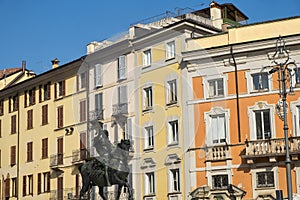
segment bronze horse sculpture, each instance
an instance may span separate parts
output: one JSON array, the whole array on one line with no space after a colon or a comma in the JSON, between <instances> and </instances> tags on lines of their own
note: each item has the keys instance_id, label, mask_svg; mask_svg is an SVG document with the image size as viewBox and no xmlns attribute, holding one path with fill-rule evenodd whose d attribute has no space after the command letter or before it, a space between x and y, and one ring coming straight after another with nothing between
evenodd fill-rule
<instances>
[{"instance_id":1,"label":"bronze horse sculpture","mask_svg":"<svg viewBox=\"0 0 300 200\"><path fill-rule=\"evenodd\" d=\"M99 194L103 200L107 200L107 198L103 191L103 188L109 186L114 185L118 185L118 189L117 193L116 200L119 200L123 186L124 187L128 188L128 200L133 200L132 189L128 182L129 169L128 164L129 150L131 145L129 140L123 140L115 146L109 142L109 148L102 148L106 145L103 141L107 141L108 137L103 130L100 130L98 134L94 139L94 145L96 149L99 154L99 157L87 161L78 168L80 172L82 179L82 186L79 199L81 200L84 194L94 186L98 186L99 190ZM107 153L106 151L112 151L108 153L109 156L108 159L103 159Z\"/></svg>"}]
</instances>

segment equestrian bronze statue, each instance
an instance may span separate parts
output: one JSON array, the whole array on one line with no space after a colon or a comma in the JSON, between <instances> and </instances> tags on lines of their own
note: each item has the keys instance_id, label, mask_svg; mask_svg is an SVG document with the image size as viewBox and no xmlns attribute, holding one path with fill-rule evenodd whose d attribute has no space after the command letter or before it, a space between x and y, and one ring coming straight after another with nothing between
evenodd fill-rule
<instances>
[{"instance_id":1,"label":"equestrian bronze statue","mask_svg":"<svg viewBox=\"0 0 300 200\"><path fill-rule=\"evenodd\" d=\"M114 185L118 185L118 189L117 193L116 200L119 200L123 186L128 188L128 200L133 200L132 189L128 182L129 169L128 164L129 150L131 145L130 140L122 139L121 142L114 146L109 140L108 131L100 129L96 129L97 135L93 140L93 144L99 156L93 159L87 161L78 168L80 172L82 179L82 186L79 199L82 199L83 195L94 186L98 186L99 190L99 193L103 200L107 200L107 198L103 191L103 188L109 186Z\"/></svg>"}]
</instances>

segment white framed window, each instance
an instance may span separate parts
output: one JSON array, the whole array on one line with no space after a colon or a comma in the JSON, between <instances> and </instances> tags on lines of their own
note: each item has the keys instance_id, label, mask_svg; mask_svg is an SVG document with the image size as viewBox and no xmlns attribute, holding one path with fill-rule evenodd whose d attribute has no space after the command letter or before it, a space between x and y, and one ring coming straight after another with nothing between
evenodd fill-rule
<instances>
[{"instance_id":1,"label":"white framed window","mask_svg":"<svg viewBox=\"0 0 300 200\"><path fill-rule=\"evenodd\" d=\"M77 75L77 88L78 90L82 90L86 88L87 84L87 72L83 72Z\"/></svg>"},{"instance_id":2,"label":"white framed window","mask_svg":"<svg viewBox=\"0 0 300 200\"><path fill-rule=\"evenodd\" d=\"M102 65L100 64L96 64L94 67L94 82L95 88L101 87L103 86L102 75Z\"/></svg>"},{"instance_id":3,"label":"white framed window","mask_svg":"<svg viewBox=\"0 0 300 200\"><path fill-rule=\"evenodd\" d=\"M151 110L153 107L153 87L151 86L147 86L149 87L144 87L143 90L143 111Z\"/></svg>"},{"instance_id":4,"label":"white framed window","mask_svg":"<svg viewBox=\"0 0 300 200\"><path fill-rule=\"evenodd\" d=\"M118 58L118 80L122 80L126 79L126 75L127 61L127 57L124 55L120 56Z\"/></svg>"},{"instance_id":5,"label":"white framed window","mask_svg":"<svg viewBox=\"0 0 300 200\"><path fill-rule=\"evenodd\" d=\"M178 103L177 102L177 83L176 79L168 81L167 82L167 105L174 104Z\"/></svg>"},{"instance_id":6,"label":"white framed window","mask_svg":"<svg viewBox=\"0 0 300 200\"><path fill-rule=\"evenodd\" d=\"M171 41L171 42L166 43L166 60L175 58L176 51L175 48L175 41Z\"/></svg>"},{"instance_id":7,"label":"white framed window","mask_svg":"<svg viewBox=\"0 0 300 200\"><path fill-rule=\"evenodd\" d=\"M212 178L212 188L215 189L227 189L228 185L229 185L228 176L227 174L220 174L216 175L213 175Z\"/></svg>"},{"instance_id":8,"label":"white framed window","mask_svg":"<svg viewBox=\"0 0 300 200\"><path fill-rule=\"evenodd\" d=\"M95 94L95 118L99 119L103 119L103 93L97 93L99 94Z\"/></svg>"},{"instance_id":9,"label":"white framed window","mask_svg":"<svg viewBox=\"0 0 300 200\"><path fill-rule=\"evenodd\" d=\"M54 90L55 88L55 98L59 98L65 96L66 92L66 87L65 80L60 81L56 82L54 88L55 86Z\"/></svg>"},{"instance_id":10,"label":"white framed window","mask_svg":"<svg viewBox=\"0 0 300 200\"><path fill-rule=\"evenodd\" d=\"M229 111L228 109L224 109L220 107L216 107L211 109L211 111L205 113L206 129L207 140L207 144L211 145L215 145L220 144L229 143L230 140L229 135L230 137L229 130Z\"/></svg>"},{"instance_id":11,"label":"white framed window","mask_svg":"<svg viewBox=\"0 0 300 200\"><path fill-rule=\"evenodd\" d=\"M145 195L151 195L155 194L155 172L148 172L146 173L145 174L145 181L144 179L145 185Z\"/></svg>"},{"instance_id":12,"label":"white framed window","mask_svg":"<svg viewBox=\"0 0 300 200\"><path fill-rule=\"evenodd\" d=\"M118 103L119 105L122 104L128 103L127 94L127 86L125 85L121 85L123 86L119 86L118 89Z\"/></svg>"},{"instance_id":13,"label":"white framed window","mask_svg":"<svg viewBox=\"0 0 300 200\"><path fill-rule=\"evenodd\" d=\"M268 105L267 103L263 102L256 102L254 106L248 108L249 122L250 125L251 123L250 130L250 139L253 140L267 139L272 138L276 138L274 123L275 119L274 118L274 106L272 105Z\"/></svg>"},{"instance_id":14,"label":"white framed window","mask_svg":"<svg viewBox=\"0 0 300 200\"><path fill-rule=\"evenodd\" d=\"M272 84L272 76L269 76L268 72L262 72L261 69L257 69L255 70L251 70L250 72L246 72L246 76L247 82L248 93L263 92L269 91L273 89L271 88Z\"/></svg>"},{"instance_id":15,"label":"white framed window","mask_svg":"<svg viewBox=\"0 0 300 200\"><path fill-rule=\"evenodd\" d=\"M178 119L173 119L175 120L171 120L167 122L168 134L168 145L177 145L179 142L179 124Z\"/></svg>"},{"instance_id":16,"label":"white framed window","mask_svg":"<svg viewBox=\"0 0 300 200\"><path fill-rule=\"evenodd\" d=\"M290 103L291 106L290 107L291 111L293 115L293 128L294 136L300 136L300 98L297 99L299 100Z\"/></svg>"},{"instance_id":17,"label":"white framed window","mask_svg":"<svg viewBox=\"0 0 300 200\"><path fill-rule=\"evenodd\" d=\"M272 187L276 186L275 185L274 176L274 172L272 171L265 171L263 172L257 172L256 175L256 180L257 188Z\"/></svg>"},{"instance_id":18,"label":"white framed window","mask_svg":"<svg viewBox=\"0 0 300 200\"><path fill-rule=\"evenodd\" d=\"M143 51L142 57L143 63L143 65L144 67L149 66L152 64L152 56L151 49L150 49Z\"/></svg>"},{"instance_id":19,"label":"white framed window","mask_svg":"<svg viewBox=\"0 0 300 200\"><path fill-rule=\"evenodd\" d=\"M155 142L154 133L154 126L152 125L148 125L144 127L144 150L149 150L154 149L154 140Z\"/></svg>"},{"instance_id":20,"label":"white framed window","mask_svg":"<svg viewBox=\"0 0 300 200\"><path fill-rule=\"evenodd\" d=\"M208 80L209 90L209 97L217 97L224 96L224 83L223 78L220 78L216 79Z\"/></svg>"},{"instance_id":21,"label":"white framed window","mask_svg":"<svg viewBox=\"0 0 300 200\"><path fill-rule=\"evenodd\" d=\"M175 192L179 192L181 191L180 178L180 172L179 168L174 168L176 169L169 169L169 181L170 179L169 183L170 185L169 187L170 193Z\"/></svg>"}]
</instances>

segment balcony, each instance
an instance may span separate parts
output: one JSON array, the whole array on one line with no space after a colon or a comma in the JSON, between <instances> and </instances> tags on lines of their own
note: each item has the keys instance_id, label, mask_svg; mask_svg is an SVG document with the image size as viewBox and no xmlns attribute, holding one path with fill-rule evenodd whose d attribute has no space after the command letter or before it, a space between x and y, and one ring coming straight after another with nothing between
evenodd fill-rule
<instances>
[{"instance_id":1,"label":"balcony","mask_svg":"<svg viewBox=\"0 0 300 200\"><path fill-rule=\"evenodd\" d=\"M112 115L115 116L123 115L128 114L128 103L122 103L118 104L114 104L113 107Z\"/></svg>"},{"instance_id":2,"label":"balcony","mask_svg":"<svg viewBox=\"0 0 300 200\"><path fill-rule=\"evenodd\" d=\"M246 146L246 152L244 156L241 156L246 159L248 164L250 164L254 163L254 159L259 158L268 158L270 163L271 162L277 162L277 159L285 156L286 149L285 148L285 139L283 138L280 138L276 139L261 140L251 141L247 141L245 142ZM289 143L290 153L292 160L298 160L298 156L300 153L300 137L290 137L289 139Z\"/></svg>"},{"instance_id":3,"label":"balcony","mask_svg":"<svg viewBox=\"0 0 300 200\"><path fill-rule=\"evenodd\" d=\"M225 144L227 145L218 145L210 147L207 147L206 152L206 161L219 161L231 159L230 150L230 149L229 145Z\"/></svg>"},{"instance_id":4,"label":"balcony","mask_svg":"<svg viewBox=\"0 0 300 200\"><path fill-rule=\"evenodd\" d=\"M56 169L63 165L63 154L53 154L55 155L51 155L50 158L50 168L52 169Z\"/></svg>"},{"instance_id":5,"label":"balcony","mask_svg":"<svg viewBox=\"0 0 300 200\"><path fill-rule=\"evenodd\" d=\"M97 110L90 111L89 115L90 119L92 119L103 120L104 118L104 112L103 114L104 110L102 109L95 109Z\"/></svg>"},{"instance_id":6,"label":"balcony","mask_svg":"<svg viewBox=\"0 0 300 200\"><path fill-rule=\"evenodd\" d=\"M74 188L68 188L55 190L51 190L50 193L50 200L67 200L65 199L71 200L75 200L79 199L79 193L81 188L79 186L76 190L75 186ZM86 193L82 198L83 200L88 199L88 195Z\"/></svg>"},{"instance_id":7,"label":"balcony","mask_svg":"<svg viewBox=\"0 0 300 200\"><path fill-rule=\"evenodd\" d=\"M72 153L72 163L74 164L78 164L83 163L84 160L88 158L88 153L87 149L75 149L77 150L73 150Z\"/></svg>"}]
</instances>

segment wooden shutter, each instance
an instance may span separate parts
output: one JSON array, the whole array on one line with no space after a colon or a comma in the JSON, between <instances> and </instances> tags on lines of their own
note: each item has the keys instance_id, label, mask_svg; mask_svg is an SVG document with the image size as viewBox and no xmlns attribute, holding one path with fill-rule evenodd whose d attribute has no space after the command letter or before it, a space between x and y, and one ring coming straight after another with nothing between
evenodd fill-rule
<instances>
[{"instance_id":1,"label":"wooden shutter","mask_svg":"<svg viewBox=\"0 0 300 200\"><path fill-rule=\"evenodd\" d=\"M32 90L32 105L35 105L36 101L36 92L34 87Z\"/></svg>"},{"instance_id":2,"label":"wooden shutter","mask_svg":"<svg viewBox=\"0 0 300 200\"><path fill-rule=\"evenodd\" d=\"M27 129L32 129L33 127L33 110L31 109L32 110L28 110L27 113Z\"/></svg>"},{"instance_id":3,"label":"wooden shutter","mask_svg":"<svg viewBox=\"0 0 300 200\"><path fill-rule=\"evenodd\" d=\"M28 91L26 89L24 92L24 107L27 107Z\"/></svg>"},{"instance_id":4,"label":"wooden shutter","mask_svg":"<svg viewBox=\"0 0 300 200\"><path fill-rule=\"evenodd\" d=\"M32 142L28 142L27 145L27 162L31 162L33 160L32 155L33 157L33 143Z\"/></svg>"},{"instance_id":5,"label":"wooden shutter","mask_svg":"<svg viewBox=\"0 0 300 200\"><path fill-rule=\"evenodd\" d=\"M79 174L76 174L75 177L75 194L76 196L74 197L78 198L79 196L80 187L79 184Z\"/></svg>"},{"instance_id":6,"label":"wooden shutter","mask_svg":"<svg viewBox=\"0 0 300 200\"><path fill-rule=\"evenodd\" d=\"M42 182L41 177L41 173L38 173L38 177L37 188L37 193L40 194L41 194L41 185L42 184L41 180Z\"/></svg>"},{"instance_id":7,"label":"wooden shutter","mask_svg":"<svg viewBox=\"0 0 300 200\"><path fill-rule=\"evenodd\" d=\"M57 180L57 200L63 200L63 177L58 177Z\"/></svg>"},{"instance_id":8,"label":"wooden shutter","mask_svg":"<svg viewBox=\"0 0 300 200\"><path fill-rule=\"evenodd\" d=\"M49 193L50 189L50 172L48 172L46 173L47 181L47 188L46 188Z\"/></svg>"},{"instance_id":9,"label":"wooden shutter","mask_svg":"<svg viewBox=\"0 0 300 200\"><path fill-rule=\"evenodd\" d=\"M58 110L58 128L62 128L63 126L63 106L59 106L61 107L58 107L57 112Z\"/></svg>"},{"instance_id":10,"label":"wooden shutter","mask_svg":"<svg viewBox=\"0 0 300 200\"><path fill-rule=\"evenodd\" d=\"M11 146L11 165L15 165L16 163L16 146Z\"/></svg>"},{"instance_id":11,"label":"wooden shutter","mask_svg":"<svg viewBox=\"0 0 300 200\"><path fill-rule=\"evenodd\" d=\"M43 140L42 138L42 158L44 159L48 157L48 138L44 138Z\"/></svg>"},{"instance_id":12,"label":"wooden shutter","mask_svg":"<svg viewBox=\"0 0 300 200\"><path fill-rule=\"evenodd\" d=\"M102 85L102 65L100 64L96 64L94 70L94 79L96 89L97 87L101 87Z\"/></svg>"},{"instance_id":13,"label":"wooden shutter","mask_svg":"<svg viewBox=\"0 0 300 200\"><path fill-rule=\"evenodd\" d=\"M58 159L58 164L63 164L63 138L58 138L57 141L57 145Z\"/></svg>"},{"instance_id":14,"label":"wooden shutter","mask_svg":"<svg viewBox=\"0 0 300 200\"><path fill-rule=\"evenodd\" d=\"M3 115L4 113L3 100L0 100L0 115Z\"/></svg>"},{"instance_id":15,"label":"wooden shutter","mask_svg":"<svg viewBox=\"0 0 300 200\"><path fill-rule=\"evenodd\" d=\"M51 98L51 82L48 82L46 88L47 86L47 100L50 100Z\"/></svg>"},{"instance_id":16,"label":"wooden shutter","mask_svg":"<svg viewBox=\"0 0 300 200\"><path fill-rule=\"evenodd\" d=\"M46 104L47 105L43 105L42 108L42 125L44 125L48 124L48 105Z\"/></svg>"},{"instance_id":17,"label":"wooden shutter","mask_svg":"<svg viewBox=\"0 0 300 200\"><path fill-rule=\"evenodd\" d=\"M28 177L24 176L23 176L23 196L26 196L26 190L27 188L26 179Z\"/></svg>"},{"instance_id":18,"label":"wooden shutter","mask_svg":"<svg viewBox=\"0 0 300 200\"><path fill-rule=\"evenodd\" d=\"M10 178L6 178L5 183L5 197L8 198L10 197Z\"/></svg>"},{"instance_id":19,"label":"wooden shutter","mask_svg":"<svg viewBox=\"0 0 300 200\"><path fill-rule=\"evenodd\" d=\"M55 83L54 86L54 98L57 99L57 85L59 84Z\"/></svg>"},{"instance_id":20,"label":"wooden shutter","mask_svg":"<svg viewBox=\"0 0 300 200\"><path fill-rule=\"evenodd\" d=\"M80 159L82 160L86 158L86 147L87 141L85 140L87 140L86 136L86 132L82 132L81 134L80 132Z\"/></svg>"},{"instance_id":21,"label":"wooden shutter","mask_svg":"<svg viewBox=\"0 0 300 200\"><path fill-rule=\"evenodd\" d=\"M82 100L84 101L80 101L80 122L86 121L86 100Z\"/></svg>"},{"instance_id":22,"label":"wooden shutter","mask_svg":"<svg viewBox=\"0 0 300 200\"><path fill-rule=\"evenodd\" d=\"M0 120L0 139L2 137L2 120ZM1 166L1 162L0 162L0 166ZM0 160L0 161L2 161Z\"/></svg>"},{"instance_id":23,"label":"wooden shutter","mask_svg":"<svg viewBox=\"0 0 300 200\"><path fill-rule=\"evenodd\" d=\"M66 93L65 89L66 90L65 80L63 80L62 83L62 96L65 96Z\"/></svg>"},{"instance_id":24,"label":"wooden shutter","mask_svg":"<svg viewBox=\"0 0 300 200\"><path fill-rule=\"evenodd\" d=\"M14 116L11 116L11 132L12 134L16 133L16 115L12 115Z\"/></svg>"},{"instance_id":25,"label":"wooden shutter","mask_svg":"<svg viewBox=\"0 0 300 200\"><path fill-rule=\"evenodd\" d=\"M39 101L41 104L42 100L42 85L39 85Z\"/></svg>"}]
</instances>

